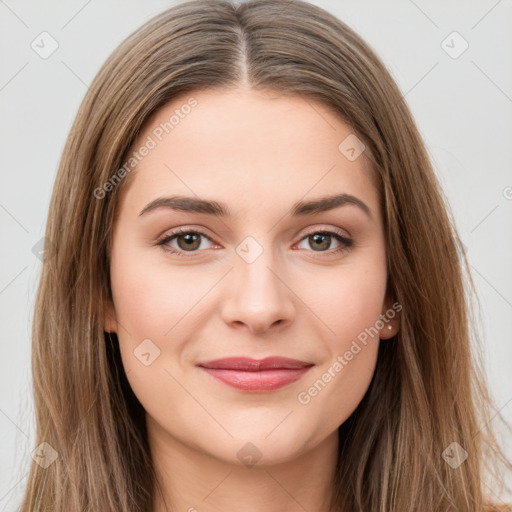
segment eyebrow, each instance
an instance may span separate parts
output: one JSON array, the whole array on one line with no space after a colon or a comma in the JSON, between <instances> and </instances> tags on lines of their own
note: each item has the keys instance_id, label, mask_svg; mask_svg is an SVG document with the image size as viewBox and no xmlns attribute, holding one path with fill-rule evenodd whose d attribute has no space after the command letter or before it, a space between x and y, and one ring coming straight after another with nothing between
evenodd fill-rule
<instances>
[{"instance_id":1,"label":"eyebrow","mask_svg":"<svg viewBox=\"0 0 512 512\"><path fill-rule=\"evenodd\" d=\"M141 216L159 208L167 208L175 210L196 213L211 215L219 217L227 217L231 216L231 211L225 204L212 200L208 200L187 196L171 196L167 197L160 197L148 203L138 215ZM327 211L347 205L353 205L361 209L368 217L372 218L372 214L370 208L360 199L352 195L343 193L324 197L308 201L301 201L297 202L291 207L291 216L304 216Z\"/></svg>"}]
</instances>

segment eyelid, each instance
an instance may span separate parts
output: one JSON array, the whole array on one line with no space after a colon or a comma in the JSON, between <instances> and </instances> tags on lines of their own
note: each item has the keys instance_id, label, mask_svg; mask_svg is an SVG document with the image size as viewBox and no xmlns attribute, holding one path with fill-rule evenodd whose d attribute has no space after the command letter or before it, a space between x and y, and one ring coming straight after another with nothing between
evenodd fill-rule
<instances>
[{"instance_id":1,"label":"eyelid","mask_svg":"<svg viewBox=\"0 0 512 512\"><path fill-rule=\"evenodd\" d=\"M334 233L347 240L351 240L351 235L347 233L342 232L340 228L329 226L331 227L318 227L317 228L318 224L304 233L301 238L300 241L304 238L310 235L317 233Z\"/></svg>"}]
</instances>

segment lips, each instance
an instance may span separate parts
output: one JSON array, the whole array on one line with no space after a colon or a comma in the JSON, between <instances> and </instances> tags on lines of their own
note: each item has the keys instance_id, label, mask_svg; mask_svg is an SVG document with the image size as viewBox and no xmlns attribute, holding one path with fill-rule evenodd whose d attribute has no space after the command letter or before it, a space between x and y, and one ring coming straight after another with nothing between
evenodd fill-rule
<instances>
[{"instance_id":1,"label":"lips","mask_svg":"<svg viewBox=\"0 0 512 512\"><path fill-rule=\"evenodd\" d=\"M313 364L307 362L289 358L281 357L270 357L260 360L243 357L232 357L199 363L197 365L205 368L216 369L251 371L255 371L279 369L294 369L303 368Z\"/></svg>"},{"instance_id":2,"label":"lips","mask_svg":"<svg viewBox=\"0 0 512 512\"><path fill-rule=\"evenodd\" d=\"M196 365L221 382L241 390L250 391L271 391L282 387L298 380L312 367L314 363L283 357L270 357L260 360L242 357L233 357L202 362Z\"/></svg>"}]
</instances>

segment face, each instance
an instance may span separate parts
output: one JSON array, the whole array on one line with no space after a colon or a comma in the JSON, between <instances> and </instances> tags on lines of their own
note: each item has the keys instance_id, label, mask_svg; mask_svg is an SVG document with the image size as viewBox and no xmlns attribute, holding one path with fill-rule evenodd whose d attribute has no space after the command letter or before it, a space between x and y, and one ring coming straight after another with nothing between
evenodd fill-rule
<instances>
[{"instance_id":1,"label":"face","mask_svg":"<svg viewBox=\"0 0 512 512\"><path fill-rule=\"evenodd\" d=\"M396 317L383 323L380 317L393 307L386 294L386 252L379 196L366 155L348 125L324 105L297 97L245 90L209 90L181 96L157 111L133 147L142 157L122 192L113 235L111 279L113 306L106 307L105 330L117 333L124 367L131 386L147 413L148 429L217 459L237 463L241 461L240 449L250 442L267 463L291 460L331 437L358 405L372 380L380 340L396 334ZM301 361L293 370L279 361L270 369L235 367L234 361L208 369L198 364L231 357L260 360L277 356ZM321 199L340 196L329 203Z\"/></svg>"}]
</instances>

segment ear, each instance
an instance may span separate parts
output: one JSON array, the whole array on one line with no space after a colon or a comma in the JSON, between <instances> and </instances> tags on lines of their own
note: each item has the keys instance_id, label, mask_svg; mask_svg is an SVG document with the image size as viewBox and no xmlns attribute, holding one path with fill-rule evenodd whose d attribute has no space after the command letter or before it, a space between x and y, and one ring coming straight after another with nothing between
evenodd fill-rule
<instances>
[{"instance_id":1,"label":"ear","mask_svg":"<svg viewBox=\"0 0 512 512\"><path fill-rule=\"evenodd\" d=\"M109 301L104 301L104 331L111 333L117 333L117 323L114 306L113 302Z\"/></svg>"},{"instance_id":2,"label":"ear","mask_svg":"<svg viewBox=\"0 0 512 512\"><path fill-rule=\"evenodd\" d=\"M393 297L388 287L383 304L383 308L381 312L381 319L385 325L380 329L379 336L382 339L388 339L393 337L400 331L400 322L402 306Z\"/></svg>"}]
</instances>

